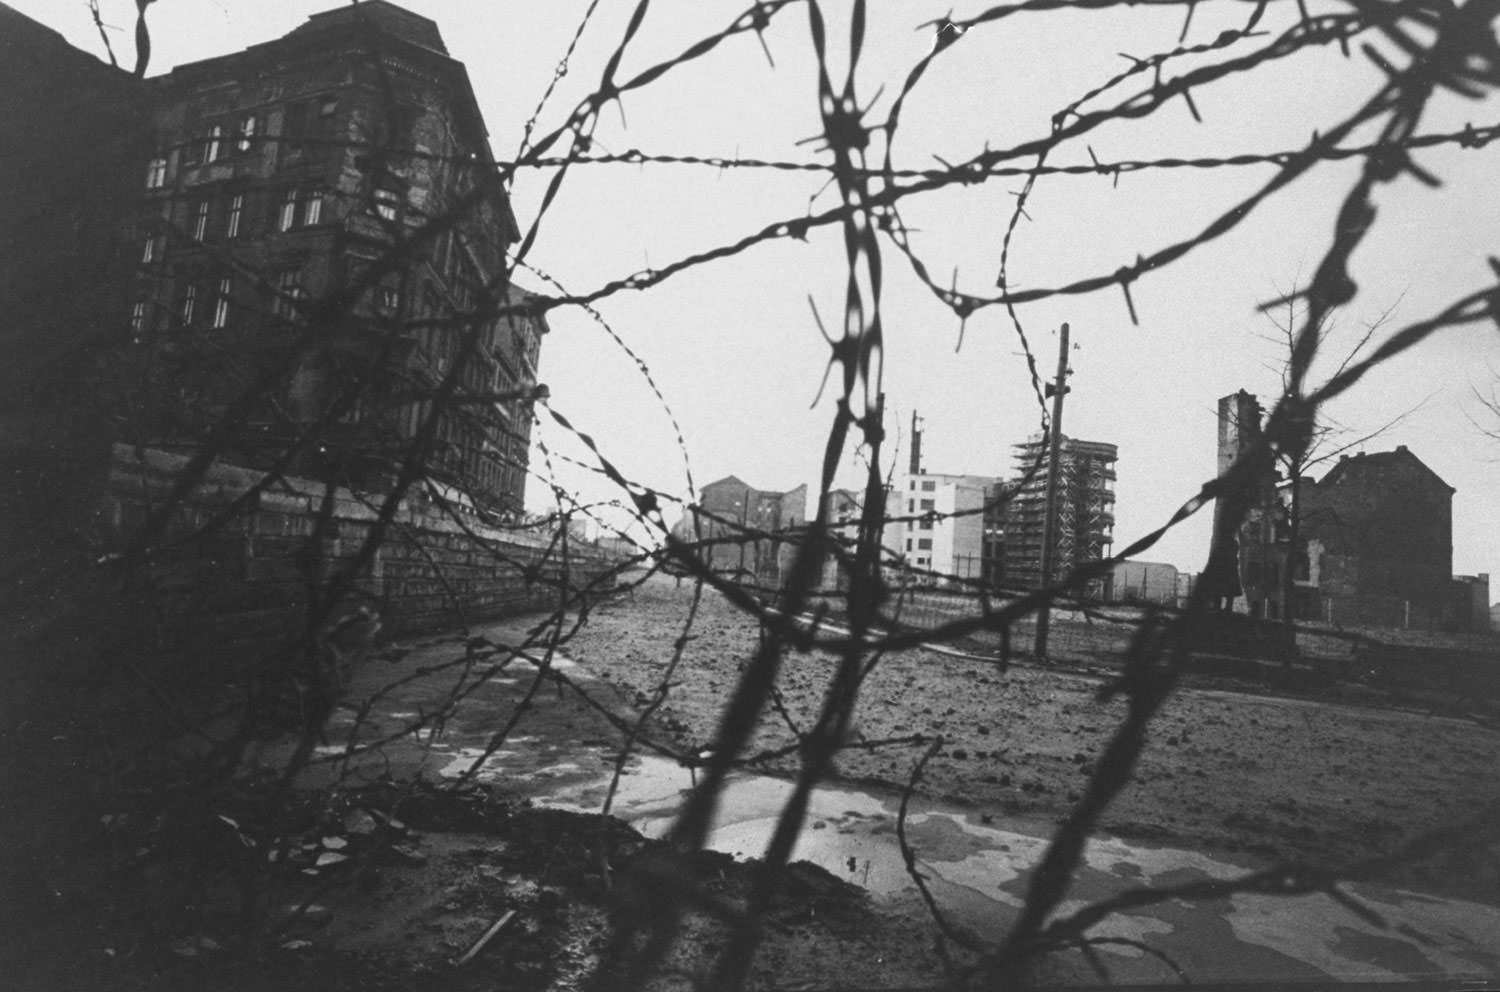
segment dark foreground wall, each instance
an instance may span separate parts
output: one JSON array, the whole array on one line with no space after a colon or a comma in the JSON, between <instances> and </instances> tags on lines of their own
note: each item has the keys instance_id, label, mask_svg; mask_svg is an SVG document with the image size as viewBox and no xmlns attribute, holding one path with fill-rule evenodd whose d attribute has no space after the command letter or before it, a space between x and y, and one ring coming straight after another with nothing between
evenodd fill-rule
<instances>
[{"instance_id":1,"label":"dark foreground wall","mask_svg":"<svg viewBox=\"0 0 1500 992\"><path fill-rule=\"evenodd\" d=\"M354 585L332 612L336 616L362 606L379 615L385 635L458 627L492 616L550 609L607 587L610 562L595 547L566 545L553 528L494 528L471 515L412 500L402 503L374 548L370 548L380 510L380 496L365 496L304 479L283 478L265 486L263 472L215 464L187 496L178 498L166 529L154 543L165 548L142 562L123 565L128 577L121 590L136 636L166 643L188 640L220 653L241 654L286 637L304 636L309 605L317 607L331 577L358 564ZM188 463L187 456L117 445L114 449L103 525L110 550L122 551L174 492Z\"/></svg>"}]
</instances>

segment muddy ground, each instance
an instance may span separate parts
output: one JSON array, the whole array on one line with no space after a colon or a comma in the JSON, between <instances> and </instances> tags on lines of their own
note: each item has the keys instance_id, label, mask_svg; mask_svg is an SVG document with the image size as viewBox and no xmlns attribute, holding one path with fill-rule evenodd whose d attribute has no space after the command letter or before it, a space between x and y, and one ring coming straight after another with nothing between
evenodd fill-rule
<instances>
[{"instance_id":1,"label":"muddy ground","mask_svg":"<svg viewBox=\"0 0 1500 992\"><path fill-rule=\"evenodd\" d=\"M1374 857L1427 830L1453 824L1500 800L1500 732L1475 721L1389 707L1265 693L1232 682L1213 687L1180 689L1160 714L1133 780L1107 814L1103 828L1117 835L1175 846L1332 866ZM1101 675L1018 665L1002 673L991 660L915 650L888 655L870 675L859 704L855 741L942 734L944 749L927 765L920 792L1002 816L1056 822L1077 798L1125 710L1124 701L1100 701ZM600 605L567 648L571 656L643 703L655 691L683 628L691 596L689 585L654 579L624 598ZM656 719L657 732L690 749L711 741L722 706L758 640L756 623L712 593L705 595L667 702ZM1401 884L1454 897L1500 902L1500 850L1476 855L1440 857L1387 876ZM792 653L777 683L791 723L804 728L813 720L832 671L831 658L817 653ZM837 770L844 778L902 785L910 778L920 747L844 751ZM796 741L784 718L766 716L750 751L775 750ZM792 771L795 758L767 762L767 770Z\"/></svg>"},{"instance_id":2,"label":"muddy ground","mask_svg":"<svg viewBox=\"0 0 1500 992\"><path fill-rule=\"evenodd\" d=\"M517 803L500 789L473 788L456 792L388 785L305 796L284 868L253 873L264 912L250 925L235 918L245 872L226 871L229 859L196 857L186 846L113 864L113 886L95 876L84 889L81 858L74 854L75 872L29 899L27 916L5 912L0 938L0 970L5 988L26 992L88 990L256 992L554 992L615 987L603 966L620 923L640 914L641 904L627 899L633 864L665 849L616 820ZM749 982L752 988L787 986L865 988L929 986L944 973L922 915L878 910L860 889L802 862L785 869ZM652 992L686 992L706 972L729 931L721 916L700 908L686 913L682 938L647 987ZM711 851L672 859L677 871L728 907L746 903L756 865ZM5 909L15 909L16 892L7 892ZM494 937L469 954L498 923ZM200 901L190 912L184 896Z\"/></svg>"},{"instance_id":3,"label":"muddy ground","mask_svg":"<svg viewBox=\"0 0 1500 992\"><path fill-rule=\"evenodd\" d=\"M301 793L291 807L268 816L253 788L202 796L167 819L106 816L49 859L9 859L0 886L0 969L9 988L167 990L582 989L603 958L619 902L600 865L601 851L618 873L659 847L616 821L533 807L502 784L456 793L418 789L407 775L372 784ZM1482 804L1500 801L1500 734L1475 722L1427 713L1249 692L1229 684L1183 689L1161 715L1135 779L1104 820L1106 830L1141 842L1237 854L1239 864L1281 858L1333 865L1379 854L1426 829L1455 823ZM888 656L872 674L861 699L856 739L942 734L946 746L929 764L920 791L1043 834L1077 797L1123 708L1098 699L1101 674L1020 666L1001 673L990 660L918 650ZM756 962L751 987L925 987L943 976L930 922L920 905L881 904L815 866L790 868ZM682 630L691 592L666 579L597 606L566 650L585 670L608 681L588 688L619 719L654 693ZM648 731L689 751L711 740L720 710L759 637L754 624L721 600L707 596L670 694ZM606 764L619 741L612 723L571 694L547 690L528 709L525 733L597 747ZM1405 868L1394 881L1438 894L1500 903L1500 872L1493 852ZM826 656L793 653L780 676L780 695L794 724L810 723L832 667ZM700 911L655 989L686 988L719 947L724 926ZM920 747L846 751L838 774L899 786L908 779ZM693 878L732 904L742 903L755 867L711 852L687 863ZM492 722L513 711L526 679L454 717ZM248 924L236 914L236 884L250 878L269 913ZM774 714L763 721L753 751L792 744L794 733ZM469 964L456 963L492 924L515 912L491 944ZM377 689L406 670L393 660L364 673ZM1052 960L1054 982L1089 980L1092 974ZM244 872L267 846L285 850L287 859ZM286 908L305 904L315 910L285 930ZM791 772L794 761L780 758L765 770Z\"/></svg>"}]
</instances>

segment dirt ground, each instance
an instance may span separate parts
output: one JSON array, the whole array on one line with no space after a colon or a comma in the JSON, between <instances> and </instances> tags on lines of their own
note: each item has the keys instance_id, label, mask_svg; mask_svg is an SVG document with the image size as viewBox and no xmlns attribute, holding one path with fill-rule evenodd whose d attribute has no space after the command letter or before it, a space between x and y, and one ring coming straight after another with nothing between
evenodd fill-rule
<instances>
[{"instance_id":1,"label":"dirt ground","mask_svg":"<svg viewBox=\"0 0 1500 992\"><path fill-rule=\"evenodd\" d=\"M618 920L622 885L636 859L663 849L618 821L515 803L495 790L476 788L459 794L391 787L325 795L300 836L307 851L285 870L259 876L272 912L262 920L256 939L230 919L232 893L220 885L191 929L168 922L174 908L151 889L150 873L186 874L192 866L182 858L153 860L124 884L85 892L65 882L26 918L8 917L0 941L0 971L6 988L26 992L107 989L147 992L208 989L229 992L458 992L498 989L529 992L610 988L596 983ZM813 987L872 988L927 985L943 973L921 916L878 911L860 889L802 862L785 869L750 980L752 989L801 982ZM686 991L709 965L729 928L709 912L688 911L681 940L649 987L654 992ZM730 906L745 903L756 866L713 851L674 861L680 871ZM347 829L357 816L400 827L396 839ZM495 936L467 961L465 953L502 919ZM599 855L606 855L617 882L607 884ZM317 869L334 848L343 861Z\"/></svg>"},{"instance_id":2,"label":"dirt ground","mask_svg":"<svg viewBox=\"0 0 1500 992\"><path fill-rule=\"evenodd\" d=\"M454 794L392 781L355 791L311 792L275 824L256 818L253 805L211 805L184 816L176 833L104 823L52 866L37 861L0 879L0 973L16 989L106 988L155 990L582 989L602 958L619 902L600 868L601 850L617 872L660 847L615 820L534 807L497 785ZM1500 799L1500 732L1446 716L1200 687L1182 690L1161 716L1134 781L1106 817L1106 830L1141 843L1239 854L1238 860L1288 858L1328 865L1375 855L1428 828L1455 823L1480 805ZM861 698L857 732L862 739L941 733L946 745L928 766L921 792L1042 832L1076 799L1123 707L1097 700L1103 675L1019 666L1002 673L988 660L917 650L889 656L874 670ZM942 978L930 923L920 905L886 906L812 865L790 867L756 961L752 987L924 987ZM598 606L565 651L619 691L619 713L653 694L682 630L691 592L666 579ZM690 749L711 741L721 708L758 640L755 624L716 597L706 596L670 696L650 732ZM251 934L234 918L232 892L199 884L206 868L218 879L249 849L235 833L254 824L262 837L287 838L288 860L259 878L263 905L312 907L288 929ZM1500 856L1484 855L1406 868L1396 882L1439 894L1500 904ZM611 748L613 726L571 694L548 692L537 699L527 730ZM780 691L789 715L801 727L810 722L832 668L828 657L793 653L781 673ZM718 946L724 925L700 912L689 917L686 939L653 989L687 988ZM920 747L845 752L840 776L901 786L909 777ZM743 901L755 866L708 852L687 862L692 877L732 903ZM752 750L779 748L795 737L775 714L764 719ZM456 963L490 926L513 910L515 915L473 963ZM513 706L499 695L483 704L489 719ZM1091 973L1056 972L1054 982L1089 980ZM794 759L780 759L764 770L790 772Z\"/></svg>"},{"instance_id":3,"label":"dirt ground","mask_svg":"<svg viewBox=\"0 0 1500 992\"><path fill-rule=\"evenodd\" d=\"M134 992L422 992L504 989L521 992L610 988L607 951L617 923L641 909L628 899L634 864L666 850L616 819L535 806L509 782L456 787L402 766L400 756L384 750L370 761L385 772L330 782L316 776L273 804L265 781L236 779L208 792L189 788L163 807L159 790L140 797L143 806L78 823L46 849L0 852L0 985L18 992L107 989ZM749 987L874 988L929 986L944 974L925 913L878 906L863 891L807 862L783 871ZM591 749L607 767L619 742L613 724L574 694L548 690L527 705L526 734ZM729 927L700 905L685 914L683 937L648 988L653 992L686 990L712 965ZM674 868L731 910L745 905L759 865L712 851L670 858ZM519 705L530 679L490 681L450 723L448 732L462 737L466 720L480 737ZM382 688L414 666L371 661L368 688ZM438 675L401 705L424 705L423 691L445 696L452 682ZM492 926L506 923L469 962L462 958ZM628 699L603 700L618 718L631 714ZM436 638L440 656L463 638ZM613 692L595 683L594 699ZM244 916L247 896L257 909Z\"/></svg>"},{"instance_id":4,"label":"dirt ground","mask_svg":"<svg viewBox=\"0 0 1500 992\"><path fill-rule=\"evenodd\" d=\"M1192 849L1246 853L1257 858L1334 865L1379 855L1423 831L1456 823L1500 798L1500 733L1472 721L1394 709L1199 687L1180 689L1161 714L1133 780L1108 813L1103 828L1119 836ZM914 734L943 735L944 747L925 769L922 793L1006 816L1055 822L1078 796L1125 709L1123 701L1100 702L1101 676L1016 665L1003 674L991 661L916 649L890 655L873 671L861 695L855 739L873 740ZM656 690L683 626L691 596L689 586L661 578L595 610L568 648L570 656L641 701ZM707 593L667 703L659 713L657 732L693 748L712 740L719 713L759 637L754 622L712 593ZM1441 857L1387 876L1401 884L1446 896L1500 902L1500 850L1477 855ZM832 660L815 652L788 656L778 682L787 713L800 728L811 723L832 671ZM872 751L847 750L838 762L841 777L902 785L908 780L921 748L906 746ZM783 718L768 714L750 751L772 750L796 740ZM791 771L795 758L772 761L766 770Z\"/></svg>"}]
</instances>

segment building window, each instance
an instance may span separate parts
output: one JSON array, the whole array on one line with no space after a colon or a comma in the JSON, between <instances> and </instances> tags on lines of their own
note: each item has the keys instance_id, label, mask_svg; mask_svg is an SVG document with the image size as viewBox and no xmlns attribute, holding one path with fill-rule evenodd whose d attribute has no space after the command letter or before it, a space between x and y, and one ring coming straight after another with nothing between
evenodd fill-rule
<instances>
[{"instance_id":1,"label":"building window","mask_svg":"<svg viewBox=\"0 0 1500 992\"><path fill-rule=\"evenodd\" d=\"M145 301L138 301L133 304L130 323L131 329L138 336L145 328L147 305Z\"/></svg>"},{"instance_id":2,"label":"building window","mask_svg":"<svg viewBox=\"0 0 1500 992\"><path fill-rule=\"evenodd\" d=\"M907 538L905 542L905 550L909 552L913 549L913 541L911 538Z\"/></svg>"},{"instance_id":3,"label":"building window","mask_svg":"<svg viewBox=\"0 0 1500 992\"><path fill-rule=\"evenodd\" d=\"M305 191L294 188L284 192L278 211L277 230L285 232L298 227L312 226L321 223L324 195L320 190Z\"/></svg>"},{"instance_id":4,"label":"building window","mask_svg":"<svg viewBox=\"0 0 1500 992\"><path fill-rule=\"evenodd\" d=\"M212 323L212 328L219 329L226 327L228 323L230 300L230 295L232 288L232 279L227 277L220 280L218 284Z\"/></svg>"},{"instance_id":5,"label":"building window","mask_svg":"<svg viewBox=\"0 0 1500 992\"><path fill-rule=\"evenodd\" d=\"M141 260L142 264L150 264L157 260L159 256L159 240L157 236L153 235L149 235L145 238Z\"/></svg>"},{"instance_id":6,"label":"building window","mask_svg":"<svg viewBox=\"0 0 1500 992\"><path fill-rule=\"evenodd\" d=\"M920 538L917 543L918 550L923 550L930 551L932 548L932 539L928 538Z\"/></svg>"},{"instance_id":7,"label":"building window","mask_svg":"<svg viewBox=\"0 0 1500 992\"><path fill-rule=\"evenodd\" d=\"M235 144L236 150L240 153L248 152L253 146L258 127L258 122L255 115L247 115L240 119L237 126L237 138Z\"/></svg>"},{"instance_id":8,"label":"building window","mask_svg":"<svg viewBox=\"0 0 1500 992\"><path fill-rule=\"evenodd\" d=\"M920 508L924 511L933 511L935 508L935 500L929 499L922 499L920 502Z\"/></svg>"},{"instance_id":9,"label":"building window","mask_svg":"<svg viewBox=\"0 0 1500 992\"><path fill-rule=\"evenodd\" d=\"M929 492L935 491L936 484L934 480L924 480L921 484L922 491Z\"/></svg>"},{"instance_id":10,"label":"building window","mask_svg":"<svg viewBox=\"0 0 1500 992\"><path fill-rule=\"evenodd\" d=\"M192 228L192 237L197 241L201 242L206 238L209 210L208 200L204 199L197 202L195 209Z\"/></svg>"},{"instance_id":11,"label":"building window","mask_svg":"<svg viewBox=\"0 0 1500 992\"><path fill-rule=\"evenodd\" d=\"M397 289L382 285L378 290L378 305L384 312L394 312L400 307L400 295Z\"/></svg>"},{"instance_id":12,"label":"building window","mask_svg":"<svg viewBox=\"0 0 1500 992\"><path fill-rule=\"evenodd\" d=\"M195 314L197 299L197 284L189 282L184 289L180 309L180 316L182 324L187 325L192 324Z\"/></svg>"},{"instance_id":13,"label":"building window","mask_svg":"<svg viewBox=\"0 0 1500 992\"><path fill-rule=\"evenodd\" d=\"M229 239L233 239L239 236L245 198L243 194L235 194L231 200L227 217L225 235Z\"/></svg>"},{"instance_id":14,"label":"building window","mask_svg":"<svg viewBox=\"0 0 1500 992\"><path fill-rule=\"evenodd\" d=\"M289 269L277 273L274 284L276 295L273 305L273 312L275 316L288 320L295 319L299 313L297 302L305 295L300 283L299 270Z\"/></svg>"},{"instance_id":15,"label":"building window","mask_svg":"<svg viewBox=\"0 0 1500 992\"><path fill-rule=\"evenodd\" d=\"M279 231L285 232L291 230L295 224L298 195L296 189L289 189L284 194L280 206L277 226Z\"/></svg>"},{"instance_id":16,"label":"building window","mask_svg":"<svg viewBox=\"0 0 1500 992\"><path fill-rule=\"evenodd\" d=\"M209 128L208 135L204 142L202 160L205 164L217 161L221 156L223 148L224 125L216 124Z\"/></svg>"},{"instance_id":17,"label":"building window","mask_svg":"<svg viewBox=\"0 0 1500 992\"><path fill-rule=\"evenodd\" d=\"M382 219L393 222L397 219L399 202L399 196L395 190L381 188L374 192L374 205L376 214Z\"/></svg>"},{"instance_id":18,"label":"building window","mask_svg":"<svg viewBox=\"0 0 1500 992\"><path fill-rule=\"evenodd\" d=\"M166 178L167 161L165 157L156 157L149 160L147 173L146 184L147 189L159 189L165 186Z\"/></svg>"},{"instance_id":19,"label":"building window","mask_svg":"<svg viewBox=\"0 0 1500 992\"><path fill-rule=\"evenodd\" d=\"M929 518L920 521L919 526L919 530L929 531L933 529L933 521Z\"/></svg>"}]
</instances>

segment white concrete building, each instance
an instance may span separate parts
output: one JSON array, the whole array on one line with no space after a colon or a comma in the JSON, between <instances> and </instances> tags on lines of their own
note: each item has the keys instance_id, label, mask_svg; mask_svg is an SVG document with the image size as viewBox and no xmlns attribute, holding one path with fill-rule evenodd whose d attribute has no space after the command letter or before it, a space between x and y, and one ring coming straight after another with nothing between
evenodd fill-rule
<instances>
[{"instance_id":1,"label":"white concrete building","mask_svg":"<svg viewBox=\"0 0 1500 992\"><path fill-rule=\"evenodd\" d=\"M987 491L1001 480L995 477L924 472L896 477L887 502L886 514L889 519L884 536L888 566L896 571L905 567L937 584L948 584L958 580L980 580L983 575L984 535L984 505Z\"/></svg>"}]
</instances>

